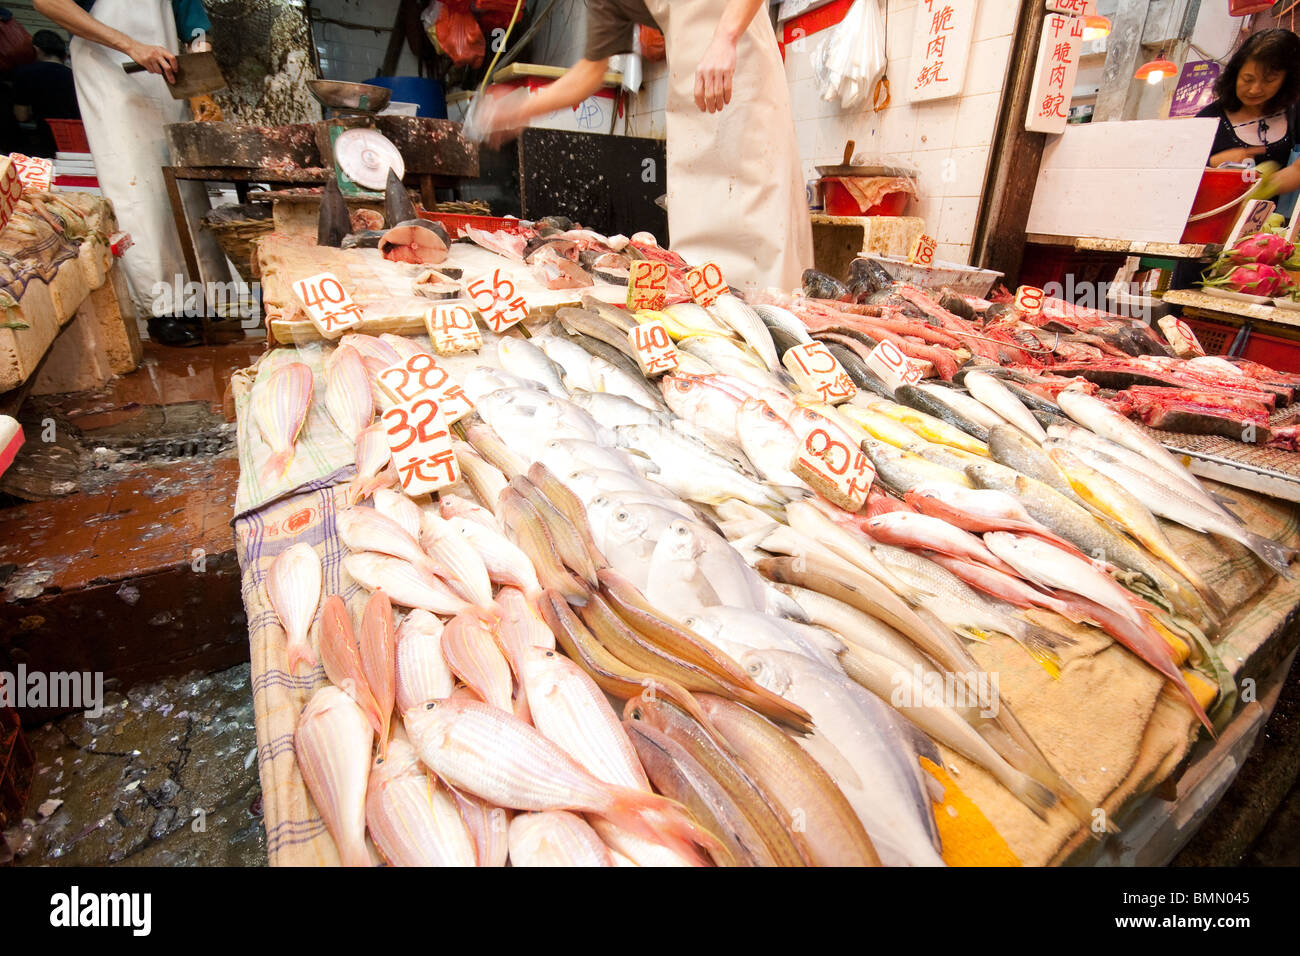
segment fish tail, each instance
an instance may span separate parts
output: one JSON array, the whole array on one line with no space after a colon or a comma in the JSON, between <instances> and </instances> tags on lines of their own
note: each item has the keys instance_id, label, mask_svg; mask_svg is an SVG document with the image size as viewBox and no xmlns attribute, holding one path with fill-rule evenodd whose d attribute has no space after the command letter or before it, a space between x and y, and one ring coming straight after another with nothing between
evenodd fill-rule
<instances>
[{"instance_id":1,"label":"fish tail","mask_svg":"<svg viewBox=\"0 0 1300 956\"><path fill-rule=\"evenodd\" d=\"M1171 667L1172 673L1163 671L1186 701L1196 716L1213 738L1217 738L1217 734L1213 725L1206 712L1197 699L1181 672L1175 667Z\"/></svg>"},{"instance_id":2,"label":"fish tail","mask_svg":"<svg viewBox=\"0 0 1300 956\"><path fill-rule=\"evenodd\" d=\"M261 470L261 480L265 483L279 482L285 476L293 459L293 447L283 451L275 452L267 459Z\"/></svg>"},{"instance_id":3,"label":"fish tail","mask_svg":"<svg viewBox=\"0 0 1300 956\"><path fill-rule=\"evenodd\" d=\"M375 491L392 483L392 474L388 468L376 475L365 478L358 477L349 484L349 504L355 504L371 496Z\"/></svg>"},{"instance_id":4,"label":"fish tail","mask_svg":"<svg viewBox=\"0 0 1300 956\"><path fill-rule=\"evenodd\" d=\"M711 851L727 852L718 838L692 820L688 813L673 801L653 793L625 788L617 788L612 806L601 814L616 824L632 831L646 839L661 843L667 838L675 844L697 845Z\"/></svg>"},{"instance_id":5,"label":"fish tail","mask_svg":"<svg viewBox=\"0 0 1300 956\"><path fill-rule=\"evenodd\" d=\"M1018 779L1008 788L1017 798L1040 818L1045 820L1047 811L1057 804L1058 798L1047 786L1031 778L1022 772L1017 772Z\"/></svg>"},{"instance_id":6,"label":"fish tail","mask_svg":"<svg viewBox=\"0 0 1300 956\"><path fill-rule=\"evenodd\" d=\"M1016 633L1012 635L1026 652L1054 679L1059 679L1061 671L1061 660L1057 649L1076 643L1073 639L1034 624L1023 622L1021 626L1015 628Z\"/></svg>"},{"instance_id":7,"label":"fish tail","mask_svg":"<svg viewBox=\"0 0 1300 956\"><path fill-rule=\"evenodd\" d=\"M1295 550L1284 547L1277 542L1254 533L1248 531L1243 534L1243 543L1261 559L1285 579L1290 580L1293 576L1289 567L1291 558L1295 556Z\"/></svg>"},{"instance_id":8,"label":"fish tail","mask_svg":"<svg viewBox=\"0 0 1300 956\"><path fill-rule=\"evenodd\" d=\"M305 663L309 665L309 671L315 669L318 663L316 655L310 645L305 643L290 643L288 647L288 670L291 675L295 674L298 663Z\"/></svg>"}]
</instances>

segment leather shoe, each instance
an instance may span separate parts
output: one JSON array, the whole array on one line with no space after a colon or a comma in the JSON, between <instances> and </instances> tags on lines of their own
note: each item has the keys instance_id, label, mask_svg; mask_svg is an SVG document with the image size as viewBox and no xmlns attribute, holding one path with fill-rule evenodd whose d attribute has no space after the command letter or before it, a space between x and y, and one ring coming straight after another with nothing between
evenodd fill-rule
<instances>
[{"instance_id":1,"label":"leather shoe","mask_svg":"<svg viewBox=\"0 0 1300 956\"><path fill-rule=\"evenodd\" d=\"M147 324L150 339L164 345L176 347L191 347L200 345L202 341L201 331L197 330L174 317L155 317L148 319Z\"/></svg>"}]
</instances>

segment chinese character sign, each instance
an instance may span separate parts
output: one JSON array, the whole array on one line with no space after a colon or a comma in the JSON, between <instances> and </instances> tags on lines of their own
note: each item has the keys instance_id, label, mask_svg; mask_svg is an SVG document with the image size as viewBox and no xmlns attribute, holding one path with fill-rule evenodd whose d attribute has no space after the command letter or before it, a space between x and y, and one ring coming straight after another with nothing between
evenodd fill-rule
<instances>
[{"instance_id":1,"label":"chinese character sign","mask_svg":"<svg viewBox=\"0 0 1300 956\"><path fill-rule=\"evenodd\" d=\"M1026 129L1034 132L1063 133L1066 127L1081 53L1084 24L1083 19L1050 13L1044 21L1032 91L1029 102Z\"/></svg>"},{"instance_id":2,"label":"chinese character sign","mask_svg":"<svg viewBox=\"0 0 1300 956\"><path fill-rule=\"evenodd\" d=\"M1046 5L1047 12L1064 14L1079 17L1094 15L1097 11L1096 0L1047 0Z\"/></svg>"},{"instance_id":3,"label":"chinese character sign","mask_svg":"<svg viewBox=\"0 0 1300 956\"><path fill-rule=\"evenodd\" d=\"M679 361L677 349L671 341L664 324L660 320L639 321L639 324L629 331L629 340L635 350L637 362L643 374L650 378L673 371L677 368Z\"/></svg>"},{"instance_id":4,"label":"chinese character sign","mask_svg":"<svg viewBox=\"0 0 1300 956\"><path fill-rule=\"evenodd\" d=\"M908 262L928 266L934 264L934 257L937 250L937 241L923 233L915 241L909 253Z\"/></svg>"},{"instance_id":5,"label":"chinese character sign","mask_svg":"<svg viewBox=\"0 0 1300 956\"><path fill-rule=\"evenodd\" d=\"M403 490L408 496L416 497L456 483L460 477L459 466L451 446L451 438L438 402L428 393L386 410L382 417L394 467L398 472Z\"/></svg>"},{"instance_id":6,"label":"chinese character sign","mask_svg":"<svg viewBox=\"0 0 1300 956\"><path fill-rule=\"evenodd\" d=\"M974 30L975 0L918 0L907 86L911 102L945 98L960 94L963 90L967 63Z\"/></svg>"},{"instance_id":7,"label":"chinese character sign","mask_svg":"<svg viewBox=\"0 0 1300 956\"><path fill-rule=\"evenodd\" d=\"M294 292L302 303L310 319L324 338L333 340L362 323L363 314L336 276L329 272L296 281L293 285Z\"/></svg>"},{"instance_id":8,"label":"chinese character sign","mask_svg":"<svg viewBox=\"0 0 1300 956\"><path fill-rule=\"evenodd\" d=\"M1221 65L1212 61L1196 61L1185 64L1179 81L1172 97L1169 116L1173 118L1194 116L1214 100L1214 86L1221 73Z\"/></svg>"},{"instance_id":9,"label":"chinese character sign","mask_svg":"<svg viewBox=\"0 0 1300 956\"><path fill-rule=\"evenodd\" d=\"M54 160L35 157L30 157L20 153L12 153L8 155L12 162L25 189L32 192L45 192L50 190L54 179Z\"/></svg>"},{"instance_id":10,"label":"chinese character sign","mask_svg":"<svg viewBox=\"0 0 1300 956\"><path fill-rule=\"evenodd\" d=\"M822 342L792 346L782 357L782 362L795 380L801 393L817 396L820 400L833 405L851 400L857 393L857 388L836 358Z\"/></svg>"},{"instance_id":11,"label":"chinese character sign","mask_svg":"<svg viewBox=\"0 0 1300 956\"><path fill-rule=\"evenodd\" d=\"M11 157L0 157L0 230L7 223L23 192L23 184L18 174L18 169Z\"/></svg>"}]
</instances>

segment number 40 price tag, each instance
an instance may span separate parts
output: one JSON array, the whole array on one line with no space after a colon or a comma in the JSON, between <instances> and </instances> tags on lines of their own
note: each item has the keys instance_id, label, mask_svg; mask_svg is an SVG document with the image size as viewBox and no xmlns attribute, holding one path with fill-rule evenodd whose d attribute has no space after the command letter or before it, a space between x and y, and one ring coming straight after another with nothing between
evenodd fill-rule
<instances>
[{"instance_id":1,"label":"number 40 price tag","mask_svg":"<svg viewBox=\"0 0 1300 956\"><path fill-rule=\"evenodd\" d=\"M629 331L629 340L636 351L636 358L642 372L648 379L675 370L679 362L678 352L671 340L663 323L657 319L640 323Z\"/></svg>"},{"instance_id":2,"label":"number 40 price tag","mask_svg":"<svg viewBox=\"0 0 1300 956\"><path fill-rule=\"evenodd\" d=\"M337 339L345 332L358 326L362 320L362 311L353 301L336 276L326 272L304 279L300 279L293 284L294 292L305 307L308 315L323 337L329 340Z\"/></svg>"},{"instance_id":3,"label":"number 40 price tag","mask_svg":"<svg viewBox=\"0 0 1300 956\"><path fill-rule=\"evenodd\" d=\"M441 355L447 355L475 351L482 347L482 337L469 307L464 304L445 304L430 307L425 314L425 321L434 351Z\"/></svg>"},{"instance_id":4,"label":"number 40 price tag","mask_svg":"<svg viewBox=\"0 0 1300 956\"><path fill-rule=\"evenodd\" d=\"M450 433L437 400L429 393L386 409L382 417L393 464L399 474L403 491L414 498L454 484L460 479L460 471L451 444Z\"/></svg>"}]
</instances>

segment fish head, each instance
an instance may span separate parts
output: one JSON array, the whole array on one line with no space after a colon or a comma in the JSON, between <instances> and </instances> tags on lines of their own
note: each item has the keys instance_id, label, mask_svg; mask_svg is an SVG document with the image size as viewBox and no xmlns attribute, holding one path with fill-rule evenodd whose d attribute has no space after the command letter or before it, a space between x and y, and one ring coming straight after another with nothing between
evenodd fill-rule
<instances>
[{"instance_id":1,"label":"fish head","mask_svg":"<svg viewBox=\"0 0 1300 956\"><path fill-rule=\"evenodd\" d=\"M684 520L679 519L671 522L666 530L661 534L660 541L670 559L674 561L694 562L707 550L707 544L692 526Z\"/></svg>"},{"instance_id":2,"label":"fish head","mask_svg":"<svg viewBox=\"0 0 1300 956\"><path fill-rule=\"evenodd\" d=\"M761 686L778 695L783 695L791 687L792 677L786 664L774 653L762 651L749 651L741 656L740 663L752 679Z\"/></svg>"}]
</instances>

